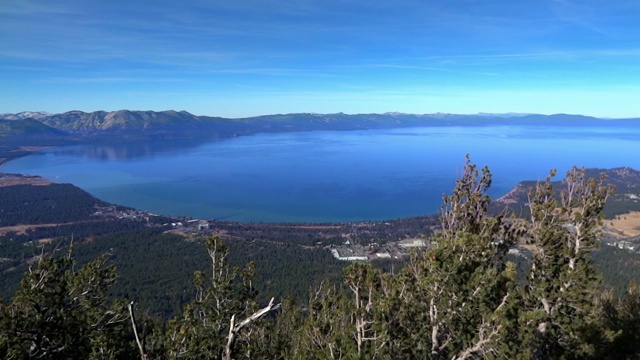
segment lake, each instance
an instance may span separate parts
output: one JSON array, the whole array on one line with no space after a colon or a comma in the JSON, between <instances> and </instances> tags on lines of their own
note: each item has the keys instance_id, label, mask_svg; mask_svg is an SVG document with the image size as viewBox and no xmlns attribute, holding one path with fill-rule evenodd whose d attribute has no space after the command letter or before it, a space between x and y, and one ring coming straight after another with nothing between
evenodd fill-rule
<instances>
[{"instance_id":1,"label":"lake","mask_svg":"<svg viewBox=\"0 0 640 360\"><path fill-rule=\"evenodd\" d=\"M573 165L604 168L627 166L640 169L640 127L475 126L471 127L438 127L364 131L273 133L191 143L169 141L119 145L89 145L47 149L5 164L1 170L5 172L39 175L57 182L71 183L106 201L160 214L251 222L339 222L393 219L437 212L442 202L442 194L451 192L456 178L460 174L467 152L478 166L488 165L495 177L490 195L498 198L522 180L543 180L551 167L563 174Z\"/></svg>"}]
</instances>

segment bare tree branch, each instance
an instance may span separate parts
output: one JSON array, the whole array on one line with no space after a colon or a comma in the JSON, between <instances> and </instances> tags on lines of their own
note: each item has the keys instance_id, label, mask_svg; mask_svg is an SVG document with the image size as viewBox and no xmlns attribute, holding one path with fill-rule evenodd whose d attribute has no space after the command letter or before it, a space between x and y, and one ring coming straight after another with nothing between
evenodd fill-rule
<instances>
[{"instance_id":1,"label":"bare tree branch","mask_svg":"<svg viewBox=\"0 0 640 360\"><path fill-rule=\"evenodd\" d=\"M235 324L235 315L231 316L230 325L228 339L223 358L225 360L233 360L233 344L237 335L241 329L260 319L269 312L278 309L282 303L274 304L274 298L271 298L269 304L265 307L257 311L253 314L238 324Z\"/></svg>"},{"instance_id":2,"label":"bare tree branch","mask_svg":"<svg viewBox=\"0 0 640 360\"><path fill-rule=\"evenodd\" d=\"M135 338L139 351L140 352L141 360L147 360L148 358L144 350L144 347L142 342L139 337L136 324L133 310L133 306L134 302L132 301L128 304L128 308L134 334Z\"/></svg>"}]
</instances>

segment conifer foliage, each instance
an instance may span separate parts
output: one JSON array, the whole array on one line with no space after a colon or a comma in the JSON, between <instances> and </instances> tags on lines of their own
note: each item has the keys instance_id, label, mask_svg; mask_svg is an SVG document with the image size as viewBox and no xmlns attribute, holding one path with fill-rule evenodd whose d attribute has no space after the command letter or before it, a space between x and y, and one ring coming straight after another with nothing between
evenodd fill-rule
<instances>
[{"instance_id":1,"label":"conifer foliage","mask_svg":"<svg viewBox=\"0 0 640 360\"><path fill-rule=\"evenodd\" d=\"M108 287L116 280L116 272L113 266L106 265L107 256L103 256L79 269L75 268L75 262L70 253L57 257L41 255L25 275L20 287L10 304L0 304L0 358L7 359L114 359L134 356L128 343L126 327L128 319L123 301L110 302L106 294Z\"/></svg>"},{"instance_id":2,"label":"conifer foliage","mask_svg":"<svg viewBox=\"0 0 640 360\"><path fill-rule=\"evenodd\" d=\"M252 323L258 320L269 312L278 308L280 304L274 304L272 299L268 306L259 311L255 300L256 292L252 285L252 280L255 270L253 263L249 263L241 272L238 268L231 268L227 262L228 251L218 236L214 236L206 240L206 247L211 259L211 267L210 278L202 270L195 273L194 285L197 290L195 299L185 307L182 316L171 320L168 326L166 342L167 358L172 359L213 359L221 358L229 360L233 358L263 358L267 356L260 351L266 347L263 341L267 338L264 327L251 327Z\"/></svg>"}]
</instances>

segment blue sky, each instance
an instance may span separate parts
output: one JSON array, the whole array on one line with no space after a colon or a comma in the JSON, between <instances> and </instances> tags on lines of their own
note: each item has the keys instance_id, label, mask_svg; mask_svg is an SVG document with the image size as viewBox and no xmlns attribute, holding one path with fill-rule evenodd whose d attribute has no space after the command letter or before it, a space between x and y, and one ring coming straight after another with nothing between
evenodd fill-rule
<instances>
[{"instance_id":1,"label":"blue sky","mask_svg":"<svg viewBox=\"0 0 640 360\"><path fill-rule=\"evenodd\" d=\"M186 110L195 114L237 117L278 113L307 112L381 113L386 112L428 113L439 112L460 113L499 112L572 113L606 117L640 117L640 2L636 0L483 0L389 1L279 0L208 1L128 0L0 0L0 113L39 110L53 112L131 109L138 110Z\"/></svg>"}]
</instances>

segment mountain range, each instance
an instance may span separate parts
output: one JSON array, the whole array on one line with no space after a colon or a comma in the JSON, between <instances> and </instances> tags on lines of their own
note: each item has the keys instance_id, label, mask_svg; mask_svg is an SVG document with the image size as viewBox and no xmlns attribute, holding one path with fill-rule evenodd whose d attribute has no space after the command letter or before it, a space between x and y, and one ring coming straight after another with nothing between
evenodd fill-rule
<instances>
[{"instance_id":1,"label":"mountain range","mask_svg":"<svg viewBox=\"0 0 640 360\"><path fill-rule=\"evenodd\" d=\"M0 140L6 144L11 142L19 143L23 146L51 145L90 141L189 138L230 137L262 132L280 132L326 130L363 130L405 127L519 125L581 125L640 126L640 118L626 119L603 119L585 116L561 114L551 115L525 114L489 114L485 113L473 115L445 114L443 113L423 114L386 113L382 114L326 114L304 113L268 115L234 119L208 116L197 116L185 111L142 111L121 110L112 112L100 111L93 112L71 111L59 114L51 114L44 112L23 112L15 114L0 114Z\"/></svg>"}]
</instances>

